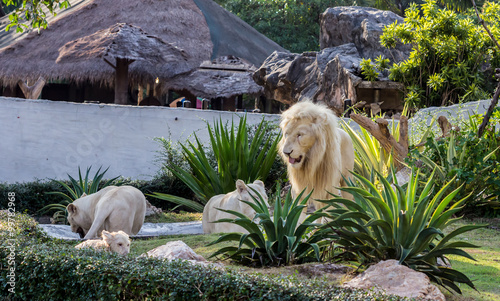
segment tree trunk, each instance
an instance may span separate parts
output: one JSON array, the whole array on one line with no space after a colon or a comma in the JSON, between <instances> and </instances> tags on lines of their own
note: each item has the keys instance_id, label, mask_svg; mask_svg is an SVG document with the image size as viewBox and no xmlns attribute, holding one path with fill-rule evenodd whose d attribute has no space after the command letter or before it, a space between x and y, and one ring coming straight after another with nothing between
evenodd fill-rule
<instances>
[{"instance_id":1,"label":"tree trunk","mask_svg":"<svg viewBox=\"0 0 500 301\"><path fill-rule=\"evenodd\" d=\"M35 84L31 86L28 86L26 82L20 80L18 83L26 99L38 99L40 95L45 84L45 80L43 77L39 77L39 78Z\"/></svg>"},{"instance_id":2,"label":"tree trunk","mask_svg":"<svg viewBox=\"0 0 500 301\"><path fill-rule=\"evenodd\" d=\"M401 170L404 166L404 161L408 154L408 120L406 116L401 116L400 120L399 137L399 143L390 133L388 127L388 121L382 118L377 119L374 123L370 118L356 114L351 114L351 119L353 120L366 130L378 140L386 152L393 153L397 170Z\"/></svg>"},{"instance_id":3,"label":"tree trunk","mask_svg":"<svg viewBox=\"0 0 500 301\"><path fill-rule=\"evenodd\" d=\"M0 17L2 17L6 15L3 9L2 4L0 4Z\"/></svg>"},{"instance_id":4,"label":"tree trunk","mask_svg":"<svg viewBox=\"0 0 500 301\"><path fill-rule=\"evenodd\" d=\"M497 86L496 90L489 107L483 118L483 120L478 130L477 134L478 138L481 138L493 112L498 102L498 99L500 95L500 81ZM500 80L500 68L496 68L496 78Z\"/></svg>"}]
</instances>

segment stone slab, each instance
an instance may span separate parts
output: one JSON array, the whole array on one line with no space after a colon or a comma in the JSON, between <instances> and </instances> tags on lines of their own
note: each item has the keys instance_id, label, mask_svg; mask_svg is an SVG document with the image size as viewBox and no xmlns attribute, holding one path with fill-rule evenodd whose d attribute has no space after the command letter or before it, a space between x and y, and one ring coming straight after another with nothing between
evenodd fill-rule
<instances>
[{"instance_id":1,"label":"stone slab","mask_svg":"<svg viewBox=\"0 0 500 301\"><path fill-rule=\"evenodd\" d=\"M137 235L130 237L135 238L154 237L168 235L191 234L203 234L202 223L201 221L193 221L195 222L171 223L144 223L143 226ZM70 225L68 225L38 224L49 236L60 239L69 240L81 240L78 234L71 231Z\"/></svg>"}]
</instances>

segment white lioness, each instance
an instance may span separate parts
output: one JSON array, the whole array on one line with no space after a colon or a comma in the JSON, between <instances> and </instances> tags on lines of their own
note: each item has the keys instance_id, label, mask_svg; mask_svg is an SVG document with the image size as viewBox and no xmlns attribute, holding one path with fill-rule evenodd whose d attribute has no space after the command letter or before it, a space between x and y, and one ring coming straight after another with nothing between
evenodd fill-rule
<instances>
[{"instance_id":1,"label":"white lioness","mask_svg":"<svg viewBox=\"0 0 500 301\"><path fill-rule=\"evenodd\" d=\"M93 248L97 250L102 250L117 253L121 255L127 255L130 251L130 242L129 237L126 233L122 231L114 232L109 232L103 229L102 234L102 240L98 239L88 240L81 243L74 247L78 249L87 248Z\"/></svg>"},{"instance_id":2,"label":"white lioness","mask_svg":"<svg viewBox=\"0 0 500 301\"><path fill-rule=\"evenodd\" d=\"M306 194L315 189L307 206L313 206L315 210L322 208L325 204L314 200L323 200L331 198L328 192L338 194L337 187L345 185L342 176L349 178L354 167L354 150L352 141L347 133L337 127L337 118L332 111L325 106L307 101L303 101L294 105L282 113L280 126L282 130L283 136L279 144L280 155L287 164L288 174L292 189L292 193L295 197L306 188ZM343 197L352 198L350 194L342 193Z\"/></svg>"},{"instance_id":3,"label":"white lioness","mask_svg":"<svg viewBox=\"0 0 500 301\"><path fill-rule=\"evenodd\" d=\"M249 205L239 200L254 202L251 196L258 197L249 187L252 188L260 194L268 207L268 198L265 190L265 186L263 182L258 179L251 184L246 185L242 180L236 180L236 190L227 194L217 195L211 198L204 208L202 220L202 225L204 233L222 233L237 232L248 233L245 229L235 224L229 223L214 223L214 221L225 218L235 219L237 217L231 214L218 210L217 208L236 211L245 215L251 219L254 218L256 212Z\"/></svg>"},{"instance_id":4,"label":"white lioness","mask_svg":"<svg viewBox=\"0 0 500 301\"><path fill-rule=\"evenodd\" d=\"M109 186L93 194L83 196L67 206L68 218L72 231L78 233L86 239L97 237L100 235L102 230L113 231L117 231L121 230L130 235L136 235L143 226L146 207L146 200L141 191L131 186Z\"/></svg>"}]
</instances>

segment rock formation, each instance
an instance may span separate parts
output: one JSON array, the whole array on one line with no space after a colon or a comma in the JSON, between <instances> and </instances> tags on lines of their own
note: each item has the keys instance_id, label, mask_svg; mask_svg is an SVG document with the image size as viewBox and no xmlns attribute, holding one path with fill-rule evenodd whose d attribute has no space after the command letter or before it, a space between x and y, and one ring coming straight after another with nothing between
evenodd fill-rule
<instances>
[{"instance_id":1,"label":"rock formation","mask_svg":"<svg viewBox=\"0 0 500 301\"><path fill-rule=\"evenodd\" d=\"M399 104L395 101L385 101L389 98L399 98L397 90L403 88L400 84L387 82L387 78L374 82L364 82L362 78L359 65L363 58L372 60L381 55L395 62L407 59L411 48L402 45L390 50L380 45L379 38L385 26L395 22L403 22L403 18L391 12L362 7L336 7L327 9L321 16L320 52L307 52L300 54L294 54L279 52L275 52L269 56L259 69L254 74L254 79L259 85L263 86L266 97L274 99L286 104L292 104L303 99L309 99L325 103L338 112L343 112L344 99L352 99L352 104L362 101L369 103L377 102L381 97L385 98L382 107L386 109L396 108Z\"/></svg>"}]
</instances>

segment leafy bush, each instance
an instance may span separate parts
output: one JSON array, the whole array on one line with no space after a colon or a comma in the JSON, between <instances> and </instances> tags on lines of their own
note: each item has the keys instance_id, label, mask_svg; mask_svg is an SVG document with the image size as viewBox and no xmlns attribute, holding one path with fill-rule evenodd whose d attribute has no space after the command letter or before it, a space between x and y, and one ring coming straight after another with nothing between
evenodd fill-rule
<instances>
[{"instance_id":1,"label":"leafy bush","mask_svg":"<svg viewBox=\"0 0 500 301\"><path fill-rule=\"evenodd\" d=\"M265 182L277 157L277 145L281 137L279 133L269 134L269 124L263 119L251 139L249 139L246 115L240 119L237 129L235 129L234 121L231 122L231 126L224 125L222 119L213 123L213 127L207 124L210 141L210 149L206 151L196 135L194 134L196 145L189 140L186 145L180 144L184 158L188 162L190 169L186 169L184 164L169 161L165 162L165 168L182 181L192 190L196 197L197 201L160 193L153 193L151 196L189 207L197 211L202 211L205 203L212 197L219 194L225 194L234 190L236 180L240 179L247 183L259 179ZM215 165L211 159L211 154L215 159Z\"/></svg>"},{"instance_id":2,"label":"leafy bush","mask_svg":"<svg viewBox=\"0 0 500 301\"><path fill-rule=\"evenodd\" d=\"M405 100L412 108L417 107L438 106L487 98L494 89L494 84L492 70L500 65L500 53L484 30L482 26L477 23L474 16L466 15L460 15L447 9L439 9L435 0L428 0L419 8L414 2L405 13L405 22L401 24L394 23L386 27L381 37L381 44L388 48L395 47L396 43L412 44L413 48L409 58L405 61L393 65L390 69L389 79L404 83L407 89ZM500 14L500 6L495 3L485 2L483 8L485 12L484 16L492 30L500 38L498 34L500 28L498 22ZM485 69L485 63L491 64L491 68Z\"/></svg>"},{"instance_id":3,"label":"leafy bush","mask_svg":"<svg viewBox=\"0 0 500 301\"><path fill-rule=\"evenodd\" d=\"M49 241L50 239L46 233L42 229L37 226L38 224L33 218L26 214L10 212L6 210L2 210L0 213L0 246L4 247L8 244L13 244L17 247L23 247L30 242L35 241L42 243Z\"/></svg>"},{"instance_id":4,"label":"leafy bush","mask_svg":"<svg viewBox=\"0 0 500 301\"><path fill-rule=\"evenodd\" d=\"M314 261L320 261L320 242L324 237L308 234L321 225L313 223L323 215L318 212L310 215L299 225L299 220L311 193L302 199L303 192L293 200L289 190L283 203L279 195L274 202L274 211L272 215L260 194L259 199L252 197L256 203L243 201L256 211L255 218L250 218L236 211L220 209L219 210L235 215L237 219L221 219L215 222L228 222L236 224L247 230L249 234L237 233L226 234L208 245L213 245L221 242L232 241L240 242L238 247L225 247L215 252L211 257L223 254L227 258L240 262L246 265L268 266L275 265L284 265Z\"/></svg>"},{"instance_id":5,"label":"leafy bush","mask_svg":"<svg viewBox=\"0 0 500 301\"><path fill-rule=\"evenodd\" d=\"M288 50L295 53L301 53L307 51L319 51L320 15L328 8L337 6L362 5L366 1L336 0L308 0L300 1L290 0L276 1L262 0L250 1L228 0L216 0L221 6L230 11L249 24L258 31Z\"/></svg>"},{"instance_id":6,"label":"leafy bush","mask_svg":"<svg viewBox=\"0 0 500 301\"><path fill-rule=\"evenodd\" d=\"M13 191L16 195L16 211L28 213L32 215L39 215L42 208L50 204L61 203L61 196L54 194L46 194L50 192L58 191L62 193L67 193L66 189L58 183L50 180L43 180L39 179L31 182L7 184L9 183L0 183L0 198L7 199L8 193ZM142 180L118 179L125 185L135 186L145 194L156 192L166 193L178 195L188 198L193 198L192 191L181 181L172 175L163 173L148 181ZM175 205L170 202L164 201L159 199L149 198L150 203L157 207L165 209L172 209ZM0 202L0 209L6 209L7 203L5 202ZM70 181L62 181L67 185L71 185ZM108 180L102 180L100 187Z\"/></svg>"},{"instance_id":7,"label":"leafy bush","mask_svg":"<svg viewBox=\"0 0 500 301\"><path fill-rule=\"evenodd\" d=\"M181 261L170 262L159 259L124 257L113 254L91 250L77 250L72 246L52 240L43 242L33 237L29 238L16 236L15 255L15 295L8 292L9 284L8 269L0 269L0 294L4 299L31 300L185 300L331 300L336 298L342 300L402 300L402 298L336 287L325 281L299 281L291 277L271 277L252 275L225 270L194 265ZM0 238L0 266L9 267L10 242ZM26 222L30 225L35 224L33 220L24 215L16 218L16 229L22 229ZM32 243L28 246L16 244L20 240ZM5 235L6 231L2 226L0 236ZM5 219L0 219L1 226Z\"/></svg>"},{"instance_id":8,"label":"leafy bush","mask_svg":"<svg viewBox=\"0 0 500 301\"><path fill-rule=\"evenodd\" d=\"M365 80L370 81L376 81L376 80L380 75L379 71L380 72L382 72L382 75L387 76L386 74L389 67L389 64L390 60L385 58L381 55L375 59L375 64L376 65L372 64L371 59L364 59L360 62L361 72Z\"/></svg>"},{"instance_id":9,"label":"leafy bush","mask_svg":"<svg viewBox=\"0 0 500 301\"><path fill-rule=\"evenodd\" d=\"M450 136L438 139L433 135L429 136L426 141L424 150L420 152L417 147L411 150L409 160L410 165L424 165L422 171L428 174L435 169L437 173L436 184L441 186L455 176L457 180L451 184L453 189L464 185L458 197L462 197L471 194L462 213L469 215L495 215L495 211L500 205L500 167L499 163L500 153L500 140L496 126L500 120L500 111L498 108L490 121L490 125L481 139L477 137L478 124L482 121L482 116L471 116L468 124L464 124L459 132L452 131Z\"/></svg>"},{"instance_id":10,"label":"leafy bush","mask_svg":"<svg viewBox=\"0 0 500 301\"><path fill-rule=\"evenodd\" d=\"M349 200L333 195L334 199L324 202L334 207L327 211L331 220L322 231L334 233L335 246L342 251L333 258L340 260L352 260L364 266L383 260L394 259L415 270L426 273L431 280L449 289L462 293L456 283L464 283L474 288L472 281L465 274L450 268L438 266L437 259L449 254L457 255L473 259L469 254L461 249L478 247L469 243L460 241L451 242L450 240L462 233L486 226L484 225L473 225L463 226L444 236L442 230L461 219L451 217L461 210L466 198L455 201L461 187L446 195L454 179L441 188L434 183L434 173L429 177L422 191L418 194L419 182L419 173L413 173L405 189L396 184L392 185L381 175L377 174L378 179L382 184L381 192L372 183L376 181L373 177L369 180L359 175L354 174L361 185L350 184L341 190L351 193L355 201Z\"/></svg>"},{"instance_id":11,"label":"leafy bush","mask_svg":"<svg viewBox=\"0 0 500 301\"><path fill-rule=\"evenodd\" d=\"M7 184L9 183L0 183L0 197L2 200L6 200L9 192L14 192L16 196L16 212L26 212L30 214L36 214L40 209L49 204L61 201L59 196L45 194L49 191L57 191L64 192L64 188L60 184L50 181L46 181L39 179L32 182ZM0 202L0 209L5 209L7 205L7 202Z\"/></svg>"}]
</instances>

